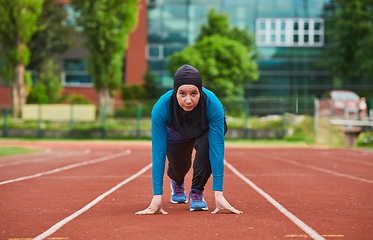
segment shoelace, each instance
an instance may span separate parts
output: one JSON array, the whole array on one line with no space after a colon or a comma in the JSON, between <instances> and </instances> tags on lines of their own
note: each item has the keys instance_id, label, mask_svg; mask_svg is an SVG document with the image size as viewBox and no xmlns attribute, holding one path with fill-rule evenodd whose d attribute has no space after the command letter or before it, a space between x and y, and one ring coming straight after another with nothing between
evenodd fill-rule
<instances>
[{"instance_id":1,"label":"shoelace","mask_svg":"<svg viewBox=\"0 0 373 240\"><path fill-rule=\"evenodd\" d=\"M191 193L191 196L194 201L202 201L202 195L203 197L202 192L203 191L199 191L195 193Z\"/></svg>"},{"instance_id":2,"label":"shoelace","mask_svg":"<svg viewBox=\"0 0 373 240\"><path fill-rule=\"evenodd\" d=\"M184 189L183 185L178 185L175 183L173 183L173 187L174 189L175 195L183 195L184 193Z\"/></svg>"}]
</instances>

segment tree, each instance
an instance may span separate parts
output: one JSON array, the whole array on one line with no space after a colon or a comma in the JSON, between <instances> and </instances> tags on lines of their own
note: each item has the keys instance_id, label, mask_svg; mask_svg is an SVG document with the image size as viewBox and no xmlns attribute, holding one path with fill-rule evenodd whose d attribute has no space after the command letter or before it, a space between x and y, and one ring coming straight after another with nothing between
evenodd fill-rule
<instances>
[{"instance_id":1,"label":"tree","mask_svg":"<svg viewBox=\"0 0 373 240\"><path fill-rule=\"evenodd\" d=\"M50 59L42 65L43 78L37 79L35 86L31 90L29 95L33 95L27 98L27 103L55 103L59 101L61 96L62 85L59 76L54 73L59 66L55 65L53 59ZM40 96L37 95L40 93Z\"/></svg>"},{"instance_id":2,"label":"tree","mask_svg":"<svg viewBox=\"0 0 373 240\"><path fill-rule=\"evenodd\" d=\"M199 70L203 81L204 86L209 88L221 97L231 97L242 96L244 92L243 85L251 81L257 80L259 76L258 65L255 60L257 55L256 48L254 44L254 37L252 33L248 31L248 28L242 30L236 27L232 28L227 15L223 13L218 13L212 8L208 14L208 23L201 26L200 32L197 41L194 45L184 48L182 52L174 53L169 59L168 69L173 74L178 68L184 64L188 64L193 66Z\"/></svg>"},{"instance_id":3,"label":"tree","mask_svg":"<svg viewBox=\"0 0 373 240\"><path fill-rule=\"evenodd\" d=\"M145 91L143 87L143 86L135 84L130 85L124 84L121 88L121 97L123 101L127 100L134 99L138 100L146 98Z\"/></svg>"},{"instance_id":4,"label":"tree","mask_svg":"<svg viewBox=\"0 0 373 240\"><path fill-rule=\"evenodd\" d=\"M258 55L257 49L255 45L255 37L253 33L249 30L249 26L247 26L243 29L236 27L232 27L229 20L229 16L222 12L218 12L213 8L211 8L208 14L208 19L207 24L202 25L198 36L196 41L200 41L207 36L211 36L216 34L220 35L225 36L233 40L238 41L245 45L247 47L248 51L253 57L253 59L256 59Z\"/></svg>"},{"instance_id":5,"label":"tree","mask_svg":"<svg viewBox=\"0 0 373 240\"><path fill-rule=\"evenodd\" d=\"M27 94L24 81L25 67L29 62L30 58L30 51L26 44L30 41L32 35L37 29L37 20L41 12L43 4L43 0L18 0L16 1L0 0L0 44L2 45L1 56L3 61L2 72L5 77L12 87L13 112L13 116L18 116L20 113L22 105L26 102Z\"/></svg>"},{"instance_id":6,"label":"tree","mask_svg":"<svg viewBox=\"0 0 373 240\"><path fill-rule=\"evenodd\" d=\"M200 41L191 46L184 48L181 52L175 53L169 58L169 69L173 74L181 65L188 64L196 68L200 72L204 86L213 91L218 97L234 97L243 95L243 84L250 80L254 80L258 79L258 66L249 54L246 46L239 42L220 35L214 35L205 37Z\"/></svg>"},{"instance_id":7,"label":"tree","mask_svg":"<svg viewBox=\"0 0 373 240\"><path fill-rule=\"evenodd\" d=\"M52 0L47 0L43 5L42 11L37 23L38 29L32 36L31 41L27 44L31 52L31 60L27 68L37 70L39 79L43 82L45 73L43 70L48 61L57 55L66 53L69 49L75 43L74 38L74 29L63 24L67 18L67 13L63 9L61 5Z\"/></svg>"},{"instance_id":8,"label":"tree","mask_svg":"<svg viewBox=\"0 0 373 240\"><path fill-rule=\"evenodd\" d=\"M347 0L335 0L324 6L324 14L327 20L325 24L325 32L328 44L325 52L326 60L325 65L329 68L334 76L341 78L344 84L352 84L355 76L363 76L372 78L373 74L373 50L372 46L373 40L373 2L370 0L357 0L353 1Z\"/></svg>"},{"instance_id":9,"label":"tree","mask_svg":"<svg viewBox=\"0 0 373 240\"><path fill-rule=\"evenodd\" d=\"M72 0L72 5L76 11L80 13L77 19L78 24L83 27L83 34L85 38L84 43L85 48L89 51L87 71L91 74L94 86L99 96L101 105L102 103L110 107L115 90L120 88L122 76L123 61L125 52L127 45L128 34L132 31L136 23L138 10L136 4L139 0L102 0L98 1L94 0ZM113 110L109 107L106 111L110 112Z\"/></svg>"},{"instance_id":10,"label":"tree","mask_svg":"<svg viewBox=\"0 0 373 240\"><path fill-rule=\"evenodd\" d=\"M156 77L152 72L148 70L145 74L144 76L144 80L145 82L143 85L143 86L145 93L145 98L150 99L155 99L159 97L160 96L156 81Z\"/></svg>"}]
</instances>

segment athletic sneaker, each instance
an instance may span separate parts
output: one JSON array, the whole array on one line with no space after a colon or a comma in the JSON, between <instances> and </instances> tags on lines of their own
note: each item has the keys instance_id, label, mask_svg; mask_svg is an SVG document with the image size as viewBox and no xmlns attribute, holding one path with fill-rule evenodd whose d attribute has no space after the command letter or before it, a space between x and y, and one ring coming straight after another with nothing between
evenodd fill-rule
<instances>
[{"instance_id":1,"label":"athletic sneaker","mask_svg":"<svg viewBox=\"0 0 373 240\"><path fill-rule=\"evenodd\" d=\"M191 189L190 194L189 192L190 204L190 211L200 211L202 210L207 211L208 209L207 204L204 199L203 193L204 192L197 189Z\"/></svg>"},{"instance_id":2,"label":"athletic sneaker","mask_svg":"<svg viewBox=\"0 0 373 240\"><path fill-rule=\"evenodd\" d=\"M172 189L171 198L171 203L187 203L188 201L184 188L184 183L181 185L175 184L177 183L173 180L172 179L171 186L171 191Z\"/></svg>"}]
</instances>

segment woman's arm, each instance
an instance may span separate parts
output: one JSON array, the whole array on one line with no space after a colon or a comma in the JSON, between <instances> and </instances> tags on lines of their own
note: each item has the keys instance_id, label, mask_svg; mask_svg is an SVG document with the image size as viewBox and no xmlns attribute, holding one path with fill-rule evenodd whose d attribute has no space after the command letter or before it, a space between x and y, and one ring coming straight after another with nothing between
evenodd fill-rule
<instances>
[{"instance_id":1,"label":"woman's arm","mask_svg":"<svg viewBox=\"0 0 373 240\"><path fill-rule=\"evenodd\" d=\"M166 92L157 102L154 106L152 112L151 126L152 138L152 171L153 193L153 198L148 208L142 211L136 212L136 214L154 214L158 212L164 214L168 214L162 208L163 182L163 178L165 169L165 165L167 149L167 124L170 120L169 105L170 92Z\"/></svg>"},{"instance_id":2,"label":"woman's arm","mask_svg":"<svg viewBox=\"0 0 373 240\"><path fill-rule=\"evenodd\" d=\"M241 211L236 209L230 205L223 195L223 188L224 166L224 151L225 147L224 140L224 119L225 115L223 106L215 95L211 92L207 90L206 93L207 97L208 97L206 105L206 117L209 122L209 153L211 166L212 170L213 180L213 189L215 192L215 198L216 208L212 213L214 214L223 209L227 210L234 213L239 214L244 213Z\"/></svg>"},{"instance_id":3,"label":"woman's arm","mask_svg":"<svg viewBox=\"0 0 373 240\"><path fill-rule=\"evenodd\" d=\"M204 89L207 97L206 104L206 119L209 123L209 133L208 137L209 143L209 154L212 171L213 179L213 185L212 190L217 191L223 191L224 164L224 152L225 148L224 137L224 109L222 105L218 99L210 90Z\"/></svg>"},{"instance_id":4,"label":"woman's arm","mask_svg":"<svg viewBox=\"0 0 373 240\"><path fill-rule=\"evenodd\" d=\"M163 195L163 178L165 169L165 165L167 149L167 125L170 121L169 101L172 91L169 91L160 98L154 106L152 112L151 124L152 142L152 170L153 192L154 195Z\"/></svg>"}]
</instances>

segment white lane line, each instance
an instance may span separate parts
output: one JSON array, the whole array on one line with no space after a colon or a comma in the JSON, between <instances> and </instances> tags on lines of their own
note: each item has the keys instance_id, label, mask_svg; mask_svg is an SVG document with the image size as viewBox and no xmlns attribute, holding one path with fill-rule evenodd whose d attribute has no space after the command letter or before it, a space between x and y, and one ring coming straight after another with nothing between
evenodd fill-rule
<instances>
[{"instance_id":1,"label":"white lane line","mask_svg":"<svg viewBox=\"0 0 373 240\"><path fill-rule=\"evenodd\" d=\"M24 160L13 162L9 162L1 164L0 163L0 167L12 166L17 165L31 163L46 161L53 160L66 157L77 156L86 155L90 153L91 151L92 150L88 149L86 150L85 150L81 153L76 153L60 154L56 156L52 157L48 156L50 158L40 158Z\"/></svg>"},{"instance_id":2,"label":"white lane line","mask_svg":"<svg viewBox=\"0 0 373 240\"><path fill-rule=\"evenodd\" d=\"M108 191L104 193L91 202L87 205L78 211L66 218L57 223L50 228L49 229L33 239L34 240L41 240L46 238L55 232L70 221L77 217L83 213L88 210L107 196L115 191L127 183L136 178L145 172L152 167L152 163L150 163L138 172L130 177L126 179Z\"/></svg>"},{"instance_id":3,"label":"white lane line","mask_svg":"<svg viewBox=\"0 0 373 240\"><path fill-rule=\"evenodd\" d=\"M27 176L0 182L0 186L6 184L20 181L34 178L59 172L78 167L87 165L104 161L126 155L129 155L132 151L128 149L125 151L120 153L114 154L108 156L102 157L95 159L77 163L63 167L48 171L39 173L32 175Z\"/></svg>"},{"instance_id":4,"label":"white lane line","mask_svg":"<svg viewBox=\"0 0 373 240\"><path fill-rule=\"evenodd\" d=\"M289 163L294 165L311 169L322 172L327 173L341 177L343 177L364 182L370 183L373 184L373 181L362 178L357 177L350 175L341 173L318 167L306 164L300 163L294 160L291 160L277 156L270 155L256 152L254 154L259 156L267 158L284 162Z\"/></svg>"},{"instance_id":5,"label":"white lane line","mask_svg":"<svg viewBox=\"0 0 373 240\"><path fill-rule=\"evenodd\" d=\"M224 159L224 164L234 173L249 185L266 199L275 207L288 218L312 238L316 240L325 240L325 238L324 238L306 224L291 213L269 195L261 189L248 179L235 168L225 160Z\"/></svg>"}]
</instances>

